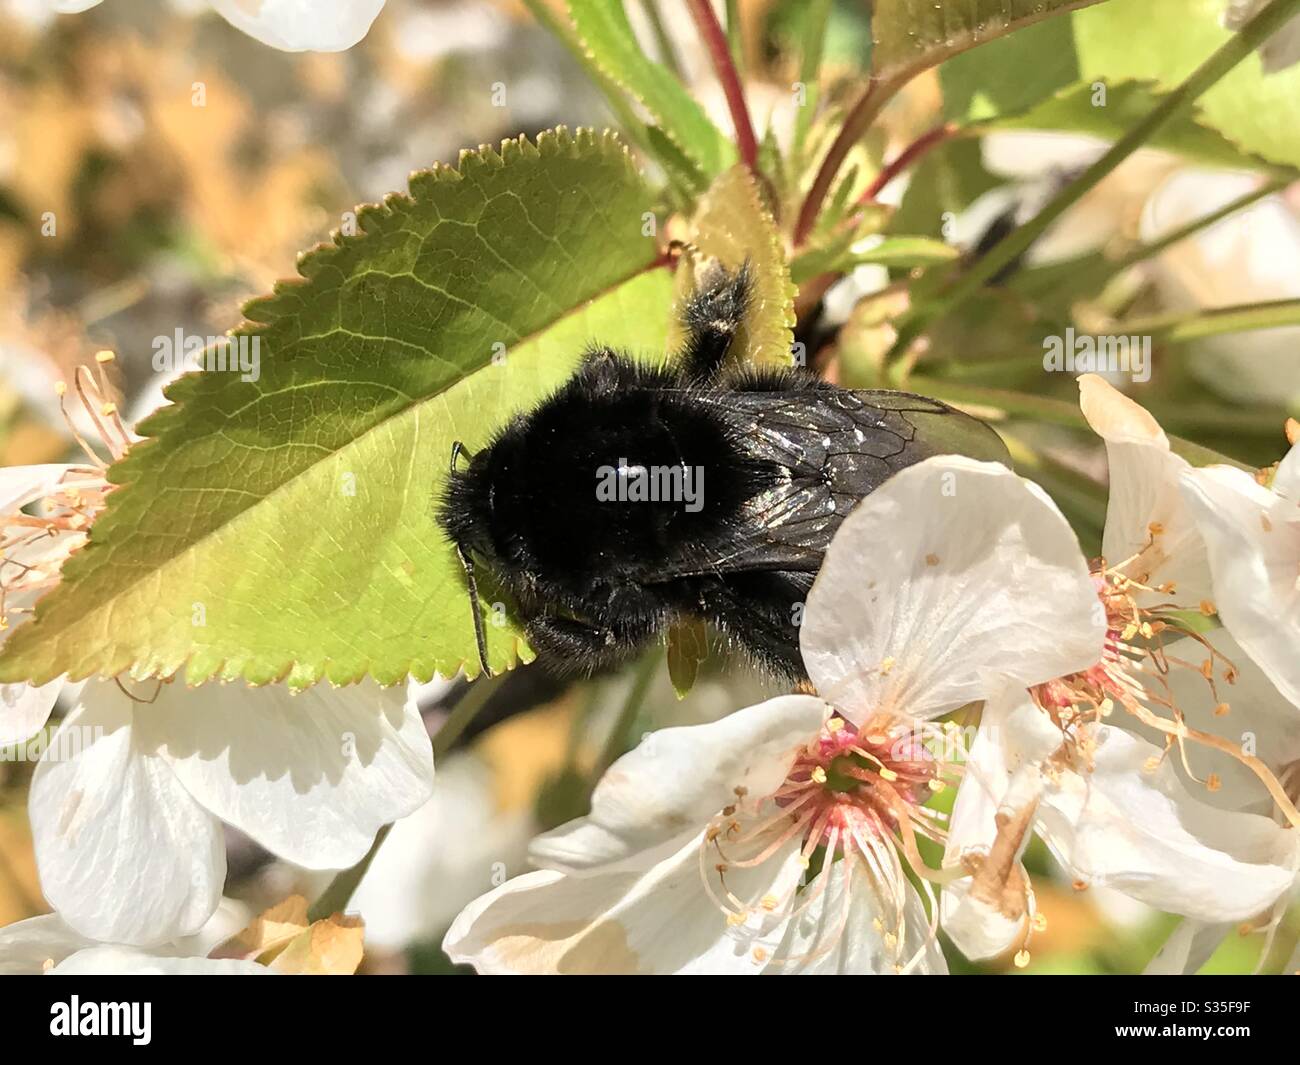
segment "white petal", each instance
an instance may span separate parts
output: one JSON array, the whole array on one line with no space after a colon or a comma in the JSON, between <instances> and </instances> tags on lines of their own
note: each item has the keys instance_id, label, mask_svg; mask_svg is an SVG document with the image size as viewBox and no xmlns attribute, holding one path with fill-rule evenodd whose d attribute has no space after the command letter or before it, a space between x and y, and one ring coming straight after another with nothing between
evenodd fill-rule
<instances>
[{"instance_id":1,"label":"white petal","mask_svg":"<svg viewBox=\"0 0 1300 1065\"><path fill-rule=\"evenodd\" d=\"M11 467L0 467L0 514L11 514L23 507L51 495L69 470L74 467L64 464L43 464L38 465Z\"/></svg>"},{"instance_id":2,"label":"white petal","mask_svg":"<svg viewBox=\"0 0 1300 1065\"><path fill-rule=\"evenodd\" d=\"M261 42L278 49L289 51L343 51L362 40L384 5L385 0L348 0L344 3L333 0L212 0L213 7L230 23Z\"/></svg>"},{"instance_id":3,"label":"white petal","mask_svg":"<svg viewBox=\"0 0 1300 1065\"><path fill-rule=\"evenodd\" d=\"M431 743L416 707L406 701L403 687L385 689L370 682L337 689L320 684L295 696L281 684L256 689L241 685L165 686L157 701L136 711L141 745L165 759L188 791L203 806L288 861L312 869L350 867L366 853L380 827L418 809L432 795L433 767Z\"/></svg>"},{"instance_id":4,"label":"white petal","mask_svg":"<svg viewBox=\"0 0 1300 1065\"><path fill-rule=\"evenodd\" d=\"M467 903L501 883L500 872L524 870L528 843L535 831L530 810L499 810L492 771L478 755L460 751L440 760L432 798L415 812L398 821L353 896L347 910L364 919L366 946L397 949L441 935Z\"/></svg>"},{"instance_id":5,"label":"white petal","mask_svg":"<svg viewBox=\"0 0 1300 1065\"><path fill-rule=\"evenodd\" d=\"M1139 556L1123 570L1130 577L1149 584L1175 583L1177 602L1194 607L1209 594L1210 584L1204 546L1180 492L1179 477L1192 467L1171 451L1166 434L1148 412L1094 373L1080 376L1081 409L1093 430L1105 440L1110 472L1109 502L1103 541L1103 555L1112 567ZM1159 600L1168 601L1170 596L1160 595Z\"/></svg>"},{"instance_id":6,"label":"white petal","mask_svg":"<svg viewBox=\"0 0 1300 1065\"><path fill-rule=\"evenodd\" d=\"M21 683L0 685L0 747L22 742L34 736L46 723L63 686L63 681L59 679L38 687Z\"/></svg>"},{"instance_id":7,"label":"white petal","mask_svg":"<svg viewBox=\"0 0 1300 1065\"><path fill-rule=\"evenodd\" d=\"M160 957L132 949L114 946L97 946L74 954L53 968L50 975L270 975L271 970L254 962L226 959Z\"/></svg>"},{"instance_id":8,"label":"white petal","mask_svg":"<svg viewBox=\"0 0 1300 1065\"><path fill-rule=\"evenodd\" d=\"M1199 971L1206 963L1234 926L1227 924L1208 924L1188 919L1183 919L1153 959L1143 971L1143 975L1191 975Z\"/></svg>"},{"instance_id":9,"label":"white petal","mask_svg":"<svg viewBox=\"0 0 1300 1065\"><path fill-rule=\"evenodd\" d=\"M973 874L946 885L940 898L942 926L959 950L971 960L995 957L1024 942L1032 915L1026 890L1027 878L1020 860L1030 838L1043 785L1040 764L1062 745L1061 733L1021 690L997 697L986 706L976 740L972 746L951 815L943 865L963 867Z\"/></svg>"},{"instance_id":10,"label":"white petal","mask_svg":"<svg viewBox=\"0 0 1300 1065\"><path fill-rule=\"evenodd\" d=\"M699 864L702 835L690 833L645 857L646 866L578 876L547 870L515 878L471 904L457 917L442 945L453 961L472 964L482 974L755 974L761 972L771 958L785 928L784 920L753 917L742 926L729 925L723 912L704 889ZM802 870L797 860L797 843L793 842L753 870L736 870L727 885L747 903L771 894L779 899L791 892Z\"/></svg>"},{"instance_id":11,"label":"white petal","mask_svg":"<svg viewBox=\"0 0 1300 1065\"><path fill-rule=\"evenodd\" d=\"M1218 653L1236 666L1236 681L1230 685L1219 678L1214 690L1196 669L1172 669L1167 678L1172 699L1191 728L1225 738L1260 758L1275 775L1300 758L1300 710L1281 693L1226 629L1217 629L1207 636ZM1219 777L1219 790L1210 793L1201 782L1191 785L1193 792L1202 794L1206 802L1218 808L1271 812L1274 804L1255 772L1231 756L1189 741L1186 753L1192 772L1203 781L1213 772ZM1205 658L1205 651L1187 640L1169 645L1170 654L1195 662ZM1131 728L1161 746L1166 736L1136 723ZM1221 702L1227 702L1228 712L1216 714ZM1176 770L1186 779L1180 759L1175 762Z\"/></svg>"},{"instance_id":12,"label":"white petal","mask_svg":"<svg viewBox=\"0 0 1300 1065\"><path fill-rule=\"evenodd\" d=\"M1296 834L1257 814L1220 811L1191 797L1160 748L1113 726L1097 726L1093 770L1087 773L1061 772L1039 807L1040 833L1072 877L1118 889L1159 909L1212 923L1246 920L1269 907L1294 881L1300 858ZM1154 773L1147 770L1154 758L1160 764Z\"/></svg>"},{"instance_id":13,"label":"white petal","mask_svg":"<svg viewBox=\"0 0 1300 1065\"><path fill-rule=\"evenodd\" d=\"M1276 493L1300 505L1300 443L1290 449L1288 453L1281 461L1275 474L1272 487Z\"/></svg>"},{"instance_id":14,"label":"white petal","mask_svg":"<svg viewBox=\"0 0 1300 1065\"><path fill-rule=\"evenodd\" d=\"M872 883L873 873L865 861L856 856L834 862L803 890L804 897L817 893L802 912L792 918L777 957L782 960L768 969L770 975L892 975L906 966L909 973L943 974L948 970L938 941L929 934L930 922L921 896L905 877L898 883L903 896L903 937L897 938L897 913L883 905L881 889Z\"/></svg>"},{"instance_id":15,"label":"white petal","mask_svg":"<svg viewBox=\"0 0 1300 1065\"><path fill-rule=\"evenodd\" d=\"M945 455L901 471L861 502L836 533L808 599L801 630L801 647L807 669L821 696L858 724L875 711L931 718L986 697L1011 681L1025 688L1094 665L1102 655L1104 620L1095 588L1071 527L1043 492L1000 465Z\"/></svg>"},{"instance_id":16,"label":"white petal","mask_svg":"<svg viewBox=\"0 0 1300 1065\"><path fill-rule=\"evenodd\" d=\"M39 975L68 956L86 947L93 946L95 942L72 929L56 914L47 914L20 921L0 928L0 975Z\"/></svg>"},{"instance_id":17,"label":"white petal","mask_svg":"<svg viewBox=\"0 0 1300 1065\"><path fill-rule=\"evenodd\" d=\"M225 853L219 824L188 795L165 762L141 750L133 733L131 701L108 680L87 684L81 704L68 716L38 765L31 786L29 805L37 864L45 897L75 930L97 940L151 946L198 930L217 907L225 874Z\"/></svg>"},{"instance_id":18,"label":"white petal","mask_svg":"<svg viewBox=\"0 0 1300 1065\"><path fill-rule=\"evenodd\" d=\"M1284 695L1300 708L1300 505L1264 488L1245 472L1226 467L1209 467L1190 471L1181 479L1185 497L1207 545L1213 578L1213 599L1228 629Z\"/></svg>"},{"instance_id":19,"label":"white petal","mask_svg":"<svg viewBox=\"0 0 1300 1065\"><path fill-rule=\"evenodd\" d=\"M754 800L774 792L784 780L799 749L817 735L827 713L824 702L811 696L783 696L738 711L710 724L660 729L613 764L592 793L591 813L538 838L529 852L538 865L571 871L603 867L623 861L688 831L697 831L735 799L739 787Z\"/></svg>"}]
</instances>

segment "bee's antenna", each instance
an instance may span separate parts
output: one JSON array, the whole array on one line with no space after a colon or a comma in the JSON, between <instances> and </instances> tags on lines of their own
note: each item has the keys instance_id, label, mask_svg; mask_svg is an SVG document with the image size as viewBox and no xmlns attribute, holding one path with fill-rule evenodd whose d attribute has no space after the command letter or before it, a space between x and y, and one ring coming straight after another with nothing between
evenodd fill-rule
<instances>
[{"instance_id":1,"label":"bee's antenna","mask_svg":"<svg viewBox=\"0 0 1300 1065\"><path fill-rule=\"evenodd\" d=\"M485 635L481 613L473 561L467 551L458 544L456 550L466 575L471 604L476 643L483 675L490 678L494 675L488 665Z\"/></svg>"},{"instance_id":2,"label":"bee's antenna","mask_svg":"<svg viewBox=\"0 0 1300 1065\"><path fill-rule=\"evenodd\" d=\"M488 678L494 675L488 665L485 633L482 620L474 566L470 553L458 542L455 548L466 575L471 604L477 650L483 675ZM453 474L457 473L457 463L462 454L470 454L461 441L455 440L452 445L449 467L449 472Z\"/></svg>"},{"instance_id":3,"label":"bee's antenna","mask_svg":"<svg viewBox=\"0 0 1300 1065\"><path fill-rule=\"evenodd\" d=\"M459 457L464 454L468 457L473 457L471 455L460 440L455 440L452 445L449 469L450 473L455 473Z\"/></svg>"}]
</instances>

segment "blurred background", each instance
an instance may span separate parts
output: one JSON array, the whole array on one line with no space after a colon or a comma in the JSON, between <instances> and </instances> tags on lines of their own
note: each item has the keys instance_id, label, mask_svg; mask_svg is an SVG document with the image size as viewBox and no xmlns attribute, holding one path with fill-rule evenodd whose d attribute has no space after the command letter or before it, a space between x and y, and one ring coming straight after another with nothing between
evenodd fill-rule
<instances>
[{"instance_id":1,"label":"blurred background","mask_svg":"<svg viewBox=\"0 0 1300 1065\"><path fill-rule=\"evenodd\" d=\"M283 53L245 36L196 0L111 0L79 15L49 16L43 3L0 0L0 466L62 461L74 447L54 387L104 347L117 353L109 382L132 422L158 405L166 378L151 363L155 336L221 334L238 324L240 304L294 271L295 256L347 222L354 206L405 188L409 171L457 159L458 150L553 126L614 125L614 120L569 53L517 2L390 0L362 43L342 53ZM435 799L396 827L355 899L367 923L366 972L446 971L441 934L464 903L522 869L529 836L581 812L595 775L630 742L652 728L716 718L763 695L761 684L741 671L709 673L679 702L668 682L660 652L629 673L572 684L533 666L476 686L471 697L488 702L438 771ZM1158 378L1160 418L1170 430L1261 465L1279 457L1281 418L1300 404L1300 344L1293 328L1206 342ZM1125 299L1152 312L1300 296L1300 194L1277 193L1146 264ZM994 223L1057 186L1098 151L1086 138L1009 132L984 139L960 170L938 155L912 188L910 232L935 232L972 249ZM1033 251L1042 264L1118 240L1150 239L1243 194L1242 175L1195 169L1159 152L1141 152ZM1049 930L1037 938L1029 972L1134 972L1151 959L1174 922L1103 890L1077 893L1056 875L1044 850L1028 856ZM800 3L744 0L746 73L755 124L784 137L794 121L788 86L796 74ZM24 809L32 764L0 760L0 926L44 911ZM233 930L291 891L318 892L328 878L286 866L231 831L228 900L219 916ZM815 333L822 368L852 378L850 361L881 347L876 323L848 314L857 296L889 282L883 268L866 266L825 297ZM658 27L635 0L627 5L648 49L668 49L719 124L729 124L720 93L679 0L662 0ZM826 52L831 78L855 84L870 35L864 5L847 0L834 6ZM936 76L915 81L885 114L876 147L907 144L934 122L941 105ZM1222 947L1206 971L1250 971L1263 939L1245 927ZM466 693L464 683L434 682L418 692L432 732ZM1074 437L1060 446L1061 477L1105 470L1100 451L1080 452ZM1293 921L1277 936L1277 957L1289 955L1300 929ZM497 82L509 82L505 107L491 92ZM996 324L982 335L991 352L997 348ZM1038 446L1052 448L1051 430L1041 429ZM985 971L1016 971L1008 958Z\"/></svg>"}]
</instances>

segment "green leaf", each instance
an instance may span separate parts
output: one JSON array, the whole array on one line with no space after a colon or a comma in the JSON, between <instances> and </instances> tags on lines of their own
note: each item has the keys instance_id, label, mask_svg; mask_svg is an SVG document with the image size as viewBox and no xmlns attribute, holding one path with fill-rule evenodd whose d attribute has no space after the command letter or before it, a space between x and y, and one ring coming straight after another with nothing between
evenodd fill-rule
<instances>
[{"instance_id":1,"label":"green leaf","mask_svg":"<svg viewBox=\"0 0 1300 1065\"><path fill-rule=\"evenodd\" d=\"M930 0L881 0L875 6L872 24L874 41L873 74L883 80L904 79L973 47L1029 26L1051 16L1091 5L1101 0L963 0L959 3Z\"/></svg>"},{"instance_id":2,"label":"green leaf","mask_svg":"<svg viewBox=\"0 0 1300 1065\"><path fill-rule=\"evenodd\" d=\"M1083 133L1107 140L1116 140L1153 111L1165 95L1154 91L1151 82L1125 81L1108 85L1103 82L1092 81L1071 86L1020 115L1004 117L982 124L983 129L1056 130ZM1270 163L1246 153L1214 129L1207 127L1196 112L1184 112L1162 127L1148 142L1151 147L1161 148L1206 165L1238 169L1249 168L1271 168Z\"/></svg>"},{"instance_id":3,"label":"green leaf","mask_svg":"<svg viewBox=\"0 0 1300 1065\"><path fill-rule=\"evenodd\" d=\"M980 120L1022 112L1079 79L1072 20L1067 18L1051 18L990 42L974 52L964 52L943 63L939 71L943 93L945 117L955 121Z\"/></svg>"},{"instance_id":4,"label":"green leaf","mask_svg":"<svg viewBox=\"0 0 1300 1065\"><path fill-rule=\"evenodd\" d=\"M1174 87L1232 35L1219 24L1227 0L1111 0L1100 8L1075 15L1075 33L1082 79L1153 79L1162 90ZM1202 122L1216 129L1242 149L1274 163L1300 166L1300 141L1295 132L1300 125L1300 67L1265 76L1257 57L1250 57L1203 95L1200 101Z\"/></svg>"},{"instance_id":5,"label":"green leaf","mask_svg":"<svg viewBox=\"0 0 1300 1065\"><path fill-rule=\"evenodd\" d=\"M731 350L742 353L749 364L790 366L793 338L795 288L791 281L783 244L771 214L764 205L754 179L745 167L737 164L716 180L700 201L693 223L690 245L704 258L715 259L731 271L748 259L754 279L752 304L743 327L737 334ZM689 259L683 258L684 269L678 269L677 303L694 288L696 270ZM675 321L669 342L675 350L681 344L681 323Z\"/></svg>"},{"instance_id":6,"label":"green leaf","mask_svg":"<svg viewBox=\"0 0 1300 1065\"><path fill-rule=\"evenodd\" d=\"M602 0L598 2L570 2L569 9L577 34L599 68L609 77L626 88L652 115L665 135L709 178L715 177L736 160L735 147L710 120L700 105L668 70L648 57L637 40L621 0Z\"/></svg>"},{"instance_id":7,"label":"green leaf","mask_svg":"<svg viewBox=\"0 0 1300 1065\"><path fill-rule=\"evenodd\" d=\"M643 220L653 197L613 135L560 130L462 155L458 167L438 167L412 177L411 192L359 211L359 235L342 236L299 259L302 277L249 304L240 334L260 341L260 376L255 383L223 370L186 375L166 390L170 403L138 428L148 438L110 471L115 490L85 549L68 561L61 584L39 604L36 618L16 631L0 657L0 675L10 681L93 674L173 675L184 665L190 684L215 677L305 686L323 677L342 684L369 674L384 682L479 669L463 572L434 518L454 439L477 450L518 410L536 403L569 375L592 339L661 357L672 286ZM490 663L500 670L529 655L507 609L495 609L491 574L481 573Z\"/></svg>"},{"instance_id":8,"label":"green leaf","mask_svg":"<svg viewBox=\"0 0 1300 1065\"><path fill-rule=\"evenodd\" d=\"M708 656L708 644L706 624L698 618L679 622L670 628L667 638L667 663L669 675L677 698L682 700L689 693L697 678L700 665Z\"/></svg>"},{"instance_id":9,"label":"green leaf","mask_svg":"<svg viewBox=\"0 0 1300 1065\"><path fill-rule=\"evenodd\" d=\"M891 237L870 237L856 241L850 245L830 245L812 248L796 257L792 264L792 277L797 285L826 272L846 273L858 265L877 264L893 268L907 269L955 260L959 254L957 249L942 241L926 237L904 235Z\"/></svg>"}]
</instances>

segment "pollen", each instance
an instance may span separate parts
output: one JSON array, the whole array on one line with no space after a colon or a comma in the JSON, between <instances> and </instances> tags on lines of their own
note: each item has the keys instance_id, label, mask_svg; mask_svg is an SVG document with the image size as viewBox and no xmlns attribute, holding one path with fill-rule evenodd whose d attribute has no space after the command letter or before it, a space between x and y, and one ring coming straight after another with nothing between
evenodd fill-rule
<instances>
[{"instance_id":1,"label":"pollen","mask_svg":"<svg viewBox=\"0 0 1300 1065\"><path fill-rule=\"evenodd\" d=\"M1202 614L1206 616L1214 616L1217 612L1217 608L1215 604L1208 600L1202 600L1199 604L1199 609Z\"/></svg>"},{"instance_id":2,"label":"pollen","mask_svg":"<svg viewBox=\"0 0 1300 1065\"><path fill-rule=\"evenodd\" d=\"M116 356L112 350L104 349L97 352L94 357L96 362L102 365L114 361Z\"/></svg>"},{"instance_id":3,"label":"pollen","mask_svg":"<svg viewBox=\"0 0 1300 1065\"><path fill-rule=\"evenodd\" d=\"M895 657L890 656L885 658L881 663L880 668L881 675L888 675L893 669L896 663Z\"/></svg>"},{"instance_id":4,"label":"pollen","mask_svg":"<svg viewBox=\"0 0 1300 1065\"><path fill-rule=\"evenodd\" d=\"M1215 716L1223 717L1229 714L1231 708L1229 703L1225 702L1221 702L1215 707L1213 712Z\"/></svg>"},{"instance_id":5,"label":"pollen","mask_svg":"<svg viewBox=\"0 0 1300 1065\"><path fill-rule=\"evenodd\" d=\"M1014 963L1016 967L1023 969L1029 965L1031 958L1030 952L1026 949L1021 949L1014 955Z\"/></svg>"},{"instance_id":6,"label":"pollen","mask_svg":"<svg viewBox=\"0 0 1300 1065\"><path fill-rule=\"evenodd\" d=\"M1218 774L1211 772L1207 778L1206 783L1206 789L1212 793L1218 792L1222 786L1222 781Z\"/></svg>"},{"instance_id":7,"label":"pollen","mask_svg":"<svg viewBox=\"0 0 1300 1065\"><path fill-rule=\"evenodd\" d=\"M1158 522L1151 522L1148 526L1148 532L1153 537L1159 537L1165 532L1165 528L1163 524Z\"/></svg>"},{"instance_id":8,"label":"pollen","mask_svg":"<svg viewBox=\"0 0 1300 1065\"><path fill-rule=\"evenodd\" d=\"M746 924L747 916L784 919L802 912L830 889L839 900L802 958L819 956L833 949L847 928L844 918L852 896L872 897L883 910L872 922L903 972L920 965L937 934L938 910L932 883L942 881L944 874L926 863L917 841L946 845L946 815L926 807L932 795L960 773L960 764L951 764L934 751L951 749L941 725L879 715L861 727L833 715L797 754L779 788L741 804L734 814L715 817L703 837L699 868L704 888L730 925ZM753 870L769 862L795 861L804 874L795 891L758 891L748 897L728 875L730 870ZM918 927L904 900L918 887L927 897L929 918ZM779 966L796 960L778 952L771 963ZM768 925L751 922L744 934L756 934Z\"/></svg>"},{"instance_id":9,"label":"pollen","mask_svg":"<svg viewBox=\"0 0 1300 1065\"><path fill-rule=\"evenodd\" d=\"M765 962L768 956L766 949L760 947L755 947L752 952L753 961L760 963Z\"/></svg>"}]
</instances>

